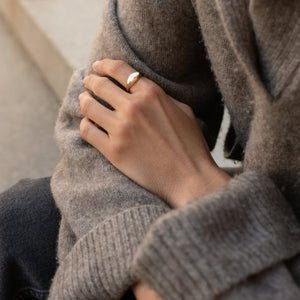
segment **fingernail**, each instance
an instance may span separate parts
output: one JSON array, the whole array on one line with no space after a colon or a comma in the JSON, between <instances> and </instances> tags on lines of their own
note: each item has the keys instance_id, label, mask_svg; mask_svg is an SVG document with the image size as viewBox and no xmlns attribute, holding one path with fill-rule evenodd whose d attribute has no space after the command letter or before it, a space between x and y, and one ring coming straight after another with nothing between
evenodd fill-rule
<instances>
[{"instance_id":1,"label":"fingernail","mask_svg":"<svg viewBox=\"0 0 300 300\"><path fill-rule=\"evenodd\" d=\"M97 62L94 62L92 66L93 66L93 68L94 70L97 66L99 62L100 61L95 61Z\"/></svg>"},{"instance_id":2,"label":"fingernail","mask_svg":"<svg viewBox=\"0 0 300 300\"><path fill-rule=\"evenodd\" d=\"M88 78L88 76L86 76L83 80L84 85L85 84Z\"/></svg>"},{"instance_id":3,"label":"fingernail","mask_svg":"<svg viewBox=\"0 0 300 300\"><path fill-rule=\"evenodd\" d=\"M81 99L83 97L84 93L81 93L78 98Z\"/></svg>"}]
</instances>

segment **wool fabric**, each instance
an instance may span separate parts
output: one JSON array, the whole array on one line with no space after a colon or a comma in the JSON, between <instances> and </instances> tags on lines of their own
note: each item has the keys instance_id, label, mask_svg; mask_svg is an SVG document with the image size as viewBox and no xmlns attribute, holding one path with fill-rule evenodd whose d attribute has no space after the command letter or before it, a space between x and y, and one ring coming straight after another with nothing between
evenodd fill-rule
<instances>
[{"instance_id":1,"label":"wool fabric","mask_svg":"<svg viewBox=\"0 0 300 300\"><path fill-rule=\"evenodd\" d=\"M86 69L75 71L60 110L56 126L56 140L61 153L61 159L51 179L51 189L62 218L59 235L58 252L59 267L53 280L49 300L94 299L126 299L126 293L138 280L145 280L164 300L185 299L249 299L300 300L300 203L300 107L299 103L300 87L300 2L279 0L169 0L159 1L137 0L105 0L102 25ZM220 126L224 103L229 110L231 126L226 142L226 152L232 157L243 157L243 172L235 176L221 189L179 209L172 210L159 198L132 181L110 164L102 154L83 140L80 135L79 126L82 116L77 95L85 90L82 81L85 76L92 73L92 62L105 58L121 59L158 84L171 96L191 106L202 124L202 129L211 149L215 143Z\"/></svg>"}]
</instances>

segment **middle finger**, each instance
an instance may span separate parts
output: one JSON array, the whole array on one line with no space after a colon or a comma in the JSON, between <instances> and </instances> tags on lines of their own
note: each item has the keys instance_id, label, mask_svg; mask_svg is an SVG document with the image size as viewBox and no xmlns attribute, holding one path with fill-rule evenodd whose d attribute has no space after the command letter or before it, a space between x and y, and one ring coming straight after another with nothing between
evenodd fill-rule
<instances>
[{"instance_id":1,"label":"middle finger","mask_svg":"<svg viewBox=\"0 0 300 300\"><path fill-rule=\"evenodd\" d=\"M101 77L97 75L90 75L84 79L84 84L87 89L93 92L96 96L110 104L114 109L118 110L118 109L127 98L128 98L129 94L124 91L115 84L109 79L106 77Z\"/></svg>"},{"instance_id":2,"label":"middle finger","mask_svg":"<svg viewBox=\"0 0 300 300\"><path fill-rule=\"evenodd\" d=\"M86 92L85 92L79 95L81 111L83 115L103 128L108 132L110 132L114 125L115 124L116 116L115 112L107 108L94 99L90 93Z\"/></svg>"}]
</instances>

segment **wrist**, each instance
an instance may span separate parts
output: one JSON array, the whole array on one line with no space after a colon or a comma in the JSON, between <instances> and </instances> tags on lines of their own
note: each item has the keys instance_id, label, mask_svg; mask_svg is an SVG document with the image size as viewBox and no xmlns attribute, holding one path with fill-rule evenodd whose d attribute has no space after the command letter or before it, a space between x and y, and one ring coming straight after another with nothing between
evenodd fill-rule
<instances>
[{"instance_id":1,"label":"wrist","mask_svg":"<svg viewBox=\"0 0 300 300\"><path fill-rule=\"evenodd\" d=\"M132 290L137 300L162 300L158 294L152 289L149 287L147 283L143 281L139 281L139 282L135 284L132 288Z\"/></svg>"},{"instance_id":2,"label":"wrist","mask_svg":"<svg viewBox=\"0 0 300 300\"><path fill-rule=\"evenodd\" d=\"M189 203L201 198L220 189L225 185L226 185L231 178L226 172L221 169L216 165L212 165L202 169L204 170L192 175L188 178L185 178L179 189L173 195L171 202L174 208L179 208L184 206Z\"/></svg>"}]
</instances>

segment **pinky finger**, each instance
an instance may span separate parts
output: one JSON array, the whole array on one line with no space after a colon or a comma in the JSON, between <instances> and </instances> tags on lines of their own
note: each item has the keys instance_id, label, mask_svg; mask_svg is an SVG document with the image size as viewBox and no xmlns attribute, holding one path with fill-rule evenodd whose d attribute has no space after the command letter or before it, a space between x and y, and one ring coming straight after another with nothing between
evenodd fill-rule
<instances>
[{"instance_id":1,"label":"pinky finger","mask_svg":"<svg viewBox=\"0 0 300 300\"><path fill-rule=\"evenodd\" d=\"M80 131L82 138L97 149L105 156L106 156L107 150L108 149L109 137L106 133L99 129L94 125L92 121L91 122L87 117L83 118L80 124Z\"/></svg>"}]
</instances>

